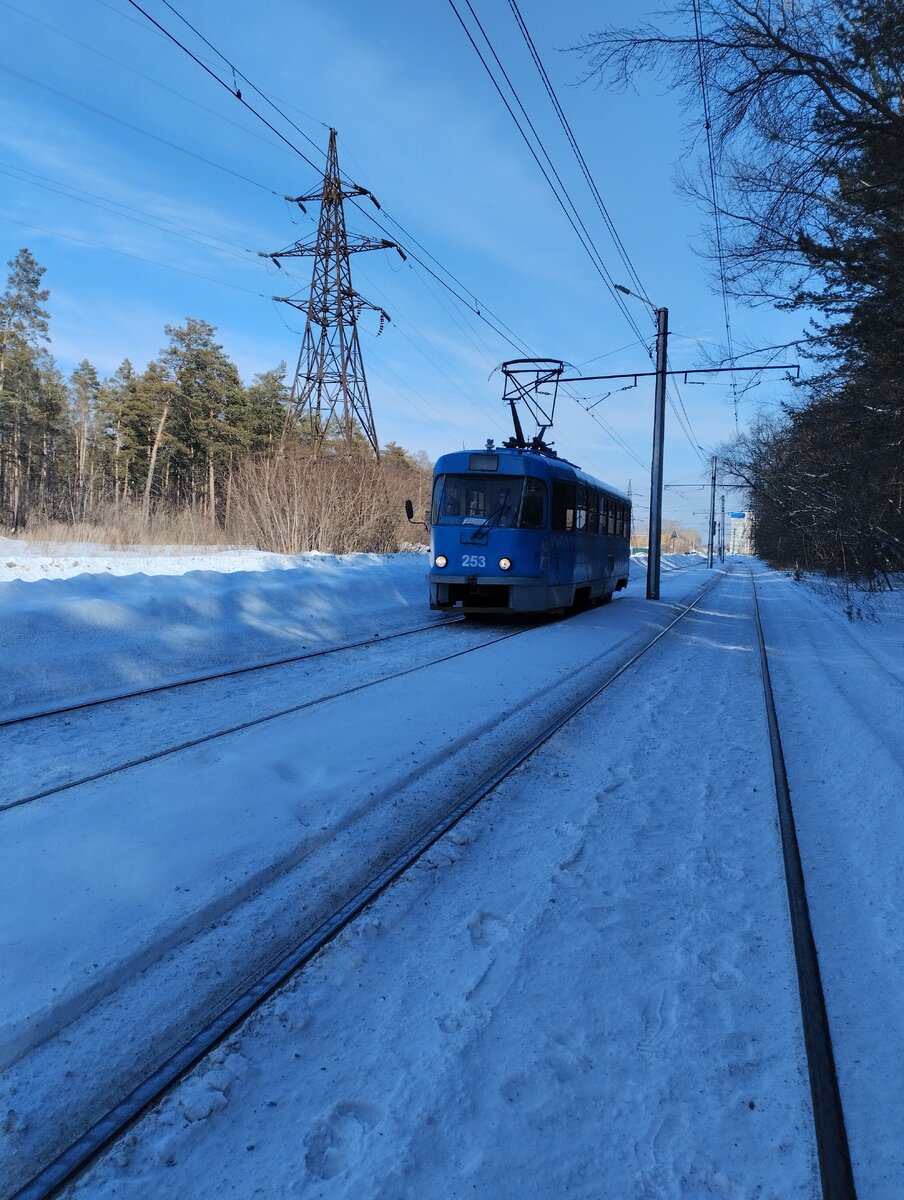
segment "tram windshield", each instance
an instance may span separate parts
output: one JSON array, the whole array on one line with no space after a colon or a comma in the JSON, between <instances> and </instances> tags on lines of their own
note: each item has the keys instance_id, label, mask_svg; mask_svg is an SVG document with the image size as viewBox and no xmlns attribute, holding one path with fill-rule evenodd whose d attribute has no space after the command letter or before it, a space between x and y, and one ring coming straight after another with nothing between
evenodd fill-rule
<instances>
[{"instance_id":1,"label":"tram windshield","mask_svg":"<svg viewBox=\"0 0 904 1200\"><path fill-rule=\"evenodd\" d=\"M546 523L546 487L541 480L520 476L443 475L435 481L432 524L453 524L471 526L491 526L533 528L543 528Z\"/></svg>"}]
</instances>

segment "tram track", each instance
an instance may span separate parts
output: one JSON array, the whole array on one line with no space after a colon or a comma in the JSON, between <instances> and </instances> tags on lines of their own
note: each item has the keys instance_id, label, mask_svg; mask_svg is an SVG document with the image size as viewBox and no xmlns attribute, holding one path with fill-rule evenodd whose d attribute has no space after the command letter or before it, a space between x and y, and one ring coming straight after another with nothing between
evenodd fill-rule
<instances>
[{"instance_id":1,"label":"tram track","mask_svg":"<svg viewBox=\"0 0 904 1200\"><path fill-rule=\"evenodd\" d=\"M14 1200L36 1200L55 1195L137 1121L142 1114L177 1084L194 1065L227 1039L257 1009L435 845L470 812L568 723L636 664L710 593L721 579L716 577L687 605L624 661L599 677L584 692L473 784L448 807L444 815L413 839L405 849L385 864L372 878L291 950L265 963L256 980L189 1041L159 1067L17 1193Z\"/></svg>"},{"instance_id":2,"label":"tram track","mask_svg":"<svg viewBox=\"0 0 904 1200\"><path fill-rule=\"evenodd\" d=\"M400 671L391 672L241 721L134 756L99 770L75 776L22 795L0 800L0 813L32 803L161 759L321 705L481 650L529 632L534 626L524 626L449 654L443 654ZM40 717L56 718L91 708L142 699L163 692L247 674L256 671L289 665L341 651L370 648L410 634L429 632L441 625L463 625L465 620L459 618L390 635L376 642L372 639L332 648L311 654L197 678L96 701L87 702L0 724L8 726L27 722L32 723Z\"/></svg>"},{"instance_id":3,"label":"tram track","mask_svg":"<svg viewBox=\"0 0 904 1200\"><path fill-rule=\"evenodd\" d=\"M823 1200L856 1200L851 1158L817 950L814 938L787 774L769 668L767 651L754 576L751 572L754 612L774 779L784 870L793 940L798 989L809 1077Z\"/></svg>"},{"instance_id":4,"label":"tram track","mask_svg":"<svg viewBox=\"0 0 904 1200\"><path fill-rule=\"evenodd\" d=\"M273 669L388 642L449 625L464 624L464 617L454 617L384 635L378 638L369 638L316 650L195 676L124 692L110 694L0 719L0 729L22 726L45 719L58 717L170 691L175 691L197 685Z\"/></svg>"}]
</instances>

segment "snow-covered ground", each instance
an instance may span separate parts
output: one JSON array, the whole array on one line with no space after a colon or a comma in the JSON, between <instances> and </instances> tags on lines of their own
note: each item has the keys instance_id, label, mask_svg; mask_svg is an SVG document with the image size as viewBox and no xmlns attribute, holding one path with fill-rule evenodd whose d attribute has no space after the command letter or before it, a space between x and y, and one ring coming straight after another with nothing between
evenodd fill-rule
<instances>
[{"instance_id":1,"label":"snow-covered ground","mask_svg":"<svg viewBox=\"0 0 904 1200\"><path fill-rule=\"evenodd\" d=\"M860 1197L898 1200L904 1189L904 1000L903 619L901 592L883 599L869 621L851 624L827 596L745 559L734 559L701 606L515 774L73 1189L78 1196L559 1197L816 1197L818 1176L753 625L751 568L759 591ZM21 727L5 747L3 801L67 777L89 775L128 755L250 719L251 728L3 813L0 849L0 1131L5 1189L22 1179L21 1167L102 1106L113 1081L121 1091L219 1002L241 966L252 969L313 923L444 808L444 803L595 677L605 677L711 577L697 556L665 561L660 604L645 602L642 572L609 607L525 629L457 624L390 641L387 634L439 622L426 608L423 556L254 556L218 551L179 571L178 556L29 555L8 541L1 546L0 621L5 716L349 641L371 642L358 650L56 722Z\"/></svg>"}]
</instances>

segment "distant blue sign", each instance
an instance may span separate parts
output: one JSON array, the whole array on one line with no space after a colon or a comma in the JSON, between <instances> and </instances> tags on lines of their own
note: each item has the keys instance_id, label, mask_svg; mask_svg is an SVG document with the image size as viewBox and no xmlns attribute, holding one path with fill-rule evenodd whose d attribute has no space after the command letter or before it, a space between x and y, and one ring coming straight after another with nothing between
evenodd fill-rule
<instances>
[{"instance_id":1,"label":"distant blue sign","mask_svg":"<svg viewBox=\"0 0 904 1200\"><path fill-rule=\"evenodd\" d=\"M742 519L746 517L746 512L732 512L729 514L731 518Z\"/></svg>"}]
</instances>

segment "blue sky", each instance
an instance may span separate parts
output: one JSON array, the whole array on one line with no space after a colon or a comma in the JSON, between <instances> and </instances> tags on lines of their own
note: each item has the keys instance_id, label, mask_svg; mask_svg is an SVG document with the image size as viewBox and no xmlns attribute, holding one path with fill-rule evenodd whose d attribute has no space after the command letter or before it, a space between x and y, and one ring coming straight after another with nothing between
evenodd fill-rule
<instances>
[{"instance_id":1,"label":"blue sky","mask_svg":"<svg viewBox=\"0 0 904 1200\"><path fill-rule=\"evenodd\" d=\"M317 173L124 0L0 0L0 237L4 263L27 245L45 268L50 295L52 352L66 373L85 357L109 375L126 356L141 370L166 342L164 327L192 316L209 320L246 381L285 360L294 371L302 332L301 315L271 297L308 290L310 260L294 260L282 273L257 255L314 235L316 206L305 216L282 198L317 186ZM493 312L536 355L565 359L583 374L650 370L649 357L563 216L446 0L320 3L309 0L173 0L174 7L293 120L294 130L243 83L243 94L321 168L330 124L338 130L342 173L374 192L387 214L456 277L483 312ZM703 214L674 192L673 172L689 148L684 119L664 82L641 76L625 95L581 83L586 64L568 49L609 19L633 24L653 11L643 0L612 6L520 0L521 11L617 230L649 297L670 309L670 366L689 369L726 352L722 301L699 254ZM378 436L431 455L509 435L497 364L520 354L412 262L379 250L352 259L355 288L393 318L379 336L377 318L364 314L359 327ZM558 452L622 489L631 484L641 520L648 504L653 382L641 379L636 388L615 392L593 409L604 425L560 395L554 437ZM727 379L673 388L666 426L665 515L700 528L709 474L707 455L735 431L734 407ZM471 1L614 279L630 284L566 142L507 3ZM800 318L731 305L735 351L790 340L800 334ZM229 70L161 0L141 0L142 7L223 77ZM790 394L779 375L765 375L739 402L740 427ZM378 237L365 202L347 212L348 229ZM655 322L642 302L625 300L650 346ZM578 388L587 403L627 381ZM689 431L675 417L683 403Z\"/></svg>"}]
</instances>

